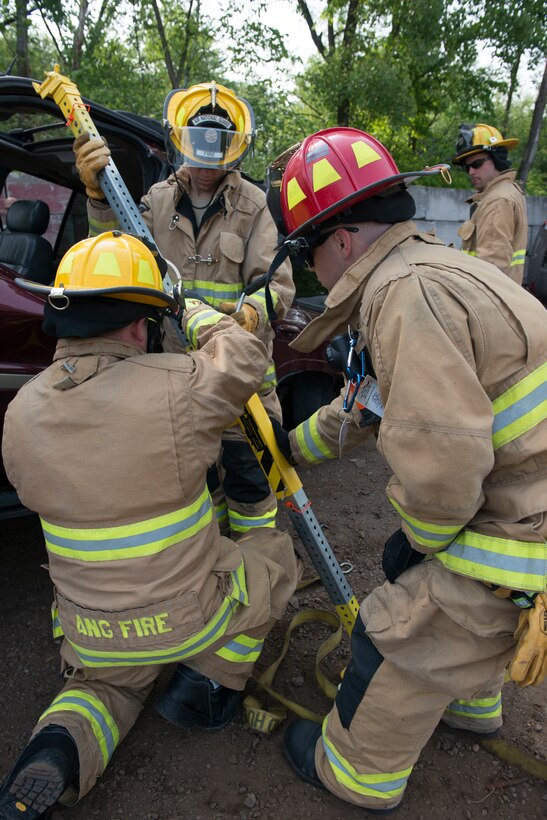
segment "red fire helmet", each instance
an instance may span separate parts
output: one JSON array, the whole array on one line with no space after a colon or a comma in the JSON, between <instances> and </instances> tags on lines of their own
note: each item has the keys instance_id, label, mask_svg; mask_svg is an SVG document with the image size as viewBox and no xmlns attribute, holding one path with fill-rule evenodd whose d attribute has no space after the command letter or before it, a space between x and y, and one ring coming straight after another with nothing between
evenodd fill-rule
<instances>
[{"instance_id":1,"label":"red fire helmet","mask_svg":"<svg viewBox=\"0 0 547 820\"><path fill-rule=\"evenodd\" d=\"M391 155L381 143L372 136L355 128L337 127L320 131L306 138L288 162L281 181L281 207L288 238L293 238L306 233L315 226L340 213L359 201L376 195L388 188L412 181L416 178L441 172L450 166L443 165L412 172L400 173Z\"/></svg>"}]
</instances>

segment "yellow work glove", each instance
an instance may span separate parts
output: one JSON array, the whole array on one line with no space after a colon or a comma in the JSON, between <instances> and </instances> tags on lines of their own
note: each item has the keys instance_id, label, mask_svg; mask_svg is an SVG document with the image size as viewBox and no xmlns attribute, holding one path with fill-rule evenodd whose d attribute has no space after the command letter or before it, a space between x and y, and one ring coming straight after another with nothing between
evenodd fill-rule
<instances>
[{"instance_id":1,"label":"yellow work glove","mask_svg":"<svg viewBox=\"0 0 547 820\"><path fill-rule=\"evenodd\" d=\"M536 596L534 607L523 611L520 616L515 638L518 642L515 654L509 666L509 677L521 687L540 684L545 678L547 673L547 593L541 593Z\"/></svg>"},{"instance_id":2,"label":"yellow work glove","mask_svg":"<svg viewBox=\"0 0 547 820\"><path fill-rule=\"evenodd\" d=\"M259 322L259 315L256 309L249 304L243 303L242 308L236 312L237 302L222 302L219 307L220 311L228 315L231 315L241 327L251 333L254 333L258 326Z\"/></svg>"},{"instance_id":3,"label":"yellow work glove","mask_svg":"<svg viewBox=\"0 0 547 820\"><path fill-rule=\"evenodd\" d=\"M76 165L80 179L85 186L86 194L90 199L101 200L105 198L97 177L98 172L108 165L111 153L107 146L105 138L99 137L90 137L89 133L83 133L74 141L73 148L76 159Z\"/></svg>"}]
</instances>

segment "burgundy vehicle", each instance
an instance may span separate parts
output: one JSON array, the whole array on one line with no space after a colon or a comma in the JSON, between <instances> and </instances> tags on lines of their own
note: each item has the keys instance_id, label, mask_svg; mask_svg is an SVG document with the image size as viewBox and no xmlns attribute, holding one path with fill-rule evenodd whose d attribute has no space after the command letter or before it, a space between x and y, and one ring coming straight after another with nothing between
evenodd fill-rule
<instances>
[{"instance_id":1,"label":"burgundy vehicle","mask_svg":"<svg viewBox=\"0 0 547 820\"><path fill-rule=\"evenodd\" d=\"M43 300L19 289L13 282L18 275L44 283L52 282L60 259L69 247L87 235L86 197L74 165L73 139L56 104L38 97L29 78L0 77L0 423L2 427L6 407L21 386L50 363L55 342L41 331ZM322 349L306 354L298 354L287 346L308 322L323 311L325 297L314 292L313 276L307 284L305 272L295 272L297 297L286 317L275 323L274 357L276 364L285 425L293 427L334 397L342 379L329 368ZM125 112L114 111L84 99L99 131L107 139L114 161L136 203L153 183L165 178L169 172L164 153L163 130L159 121ZM25 513L0 463L0 519Z\"/></svg>"}]
</instances>

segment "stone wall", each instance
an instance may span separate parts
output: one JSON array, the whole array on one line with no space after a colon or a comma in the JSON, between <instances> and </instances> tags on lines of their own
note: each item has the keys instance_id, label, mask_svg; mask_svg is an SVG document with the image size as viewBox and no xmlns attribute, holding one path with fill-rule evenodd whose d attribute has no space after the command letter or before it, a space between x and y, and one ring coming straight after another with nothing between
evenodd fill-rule
<instances>
[{"instance_id":1,"label":"stone wall","mask_svg":"<svg viewBox=\"0 0 547 820\"><path fill-rule=\"evenodd\" d=\"M461 241L457 234L458 227L469 217L469 206L465 200L472 194L472 190L432 188L421 187L417 185L410 185L408 190L412 193L417 209L414 220L422 231L433 232L446 243L453 243L456 247L460 247ZM533 241L541 227L547 219L547 197L533 196L526 196L529 227L529 235L528 248L532 246Z\"/></svg>"}]
</instances>

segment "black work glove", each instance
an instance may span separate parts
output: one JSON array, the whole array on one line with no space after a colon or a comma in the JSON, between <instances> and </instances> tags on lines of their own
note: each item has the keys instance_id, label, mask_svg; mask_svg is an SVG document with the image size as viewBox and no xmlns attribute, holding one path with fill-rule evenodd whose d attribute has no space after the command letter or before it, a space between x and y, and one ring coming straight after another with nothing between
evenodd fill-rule
<instances>
[{"instance_id":1,"label":"black work glove","mask_svg":"<svg viewBox=\"0 0 547 820\"><path fill-rule=\"evenodd\" d=\"M289 435L288 431L284 429L277 419L273 417L269 417L272 424L273 430L278 448L289 463L293 466L296 462L293 457L290 445Z\"/></svg>"},{"instance_id":2,"label":"black work glove","mask_svg":"<svg viewBox=\"0 0 547 820\"><path fill-rule=\"evenodd\" d=\"M388 581L392 583L406 570L412 566L419 563L425 558L425 554L417 551L410 544L407 537L400 527L387 540L384 546L382 558L382 568Z\"/></svg>"}]
</instances>

